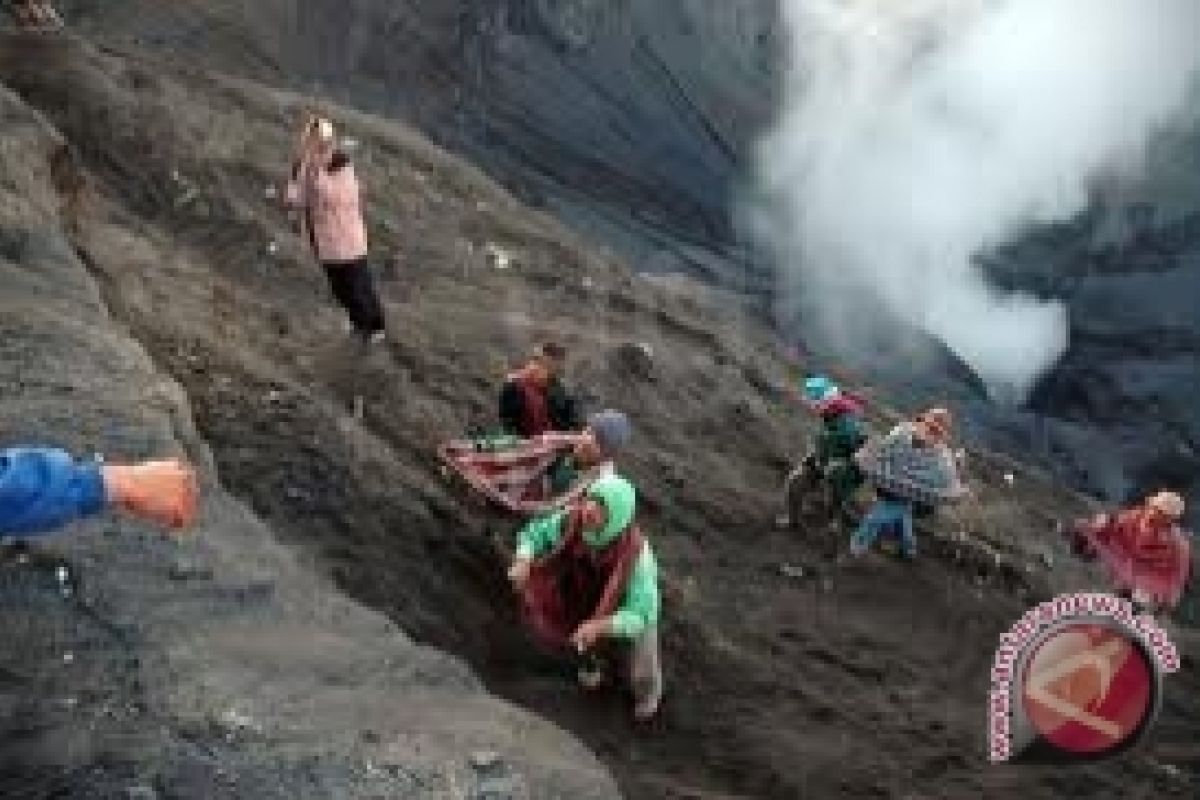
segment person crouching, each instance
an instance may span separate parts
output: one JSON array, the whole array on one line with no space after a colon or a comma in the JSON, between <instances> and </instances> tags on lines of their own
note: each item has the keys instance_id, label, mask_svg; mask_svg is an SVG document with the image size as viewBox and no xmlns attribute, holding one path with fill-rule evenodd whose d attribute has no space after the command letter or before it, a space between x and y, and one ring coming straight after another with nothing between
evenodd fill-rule
<instances>
[{"instance_id":1,"label":"person crouching","mask_svg":"<svg viewBox=\"0 0 1200 800\"><path fill-rule=\"evenodd\" d=\"M508 576L522 599L525 619L538 641L550 650L575 653L582 658L578 677L583 688L596 689L606 681L615 656L624 662L634 699L634 716L641 721L652 719L659 710L663 689L658 629L661 606L656 557L635 521L636 491L629 481L615 474L599 478L580 501L567 509L531 522L518 533L518 547Z\"/></svg>"}]
</instances>

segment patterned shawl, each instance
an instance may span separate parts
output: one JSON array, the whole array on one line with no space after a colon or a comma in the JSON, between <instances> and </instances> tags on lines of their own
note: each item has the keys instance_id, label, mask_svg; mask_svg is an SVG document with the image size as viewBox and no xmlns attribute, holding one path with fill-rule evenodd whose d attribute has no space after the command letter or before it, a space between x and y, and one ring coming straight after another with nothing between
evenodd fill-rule
<instances>
[{"instance_id":1,"label":"patterned shawl","mask_svg":"<svg viewBox=\"0 0 1200 800\"><path fill-rule=\"evenodd\" d=\"M866 444L856 455L855 460L869 480L879 489L922 505L936 506L957 500L966 492L959 478L957 466L949 449L943 445L917 446L912 423L907 422L899 424L886 438Z\"/></svg>"}]
</instances>

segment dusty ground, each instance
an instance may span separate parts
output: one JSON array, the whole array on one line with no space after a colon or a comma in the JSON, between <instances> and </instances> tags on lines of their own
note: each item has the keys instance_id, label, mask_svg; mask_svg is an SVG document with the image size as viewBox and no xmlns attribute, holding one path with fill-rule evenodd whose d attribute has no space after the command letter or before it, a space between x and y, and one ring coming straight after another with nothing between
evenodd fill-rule
<instances>
[{"instance_id":1,"label":"dusty ground","mask_svg":"<svg viewBox=\"0 0 1200 800\"><path fill-rule=\"evenodd\" d=\"M971 459L980 499L923 532L927 555L911 566L881 558L842 568L831 557L838 544L813 520L802 534L772 530L776 486L810 430L784 397L788 374L769 335L737 304L688 283L646 280L587 250L551 219L519 206L476 172L401 127L347 112L348 132L360 141L377 262L396 265L383 270L392 341L365 358L346 342L319 275L263 192L285 164L289 129L302 97L95 52L70 39L0 41L0 74L7 85L48 118L70 145L52 172L29 151L34 171L57 185L71 247L99 285L104 306L186 395L198 437L211 449L220 483L254 512L314 576L328 575L349 596L386 614L415 639L463 657L493 690L574 732L612 769L627 797L1184 797L1192 790L1146 750L1114 764L1068 772L989 768L982 759L987 670L998 634L1051 586L1087 583L1054 552L1054 517L1078 512L1083 504L1018 467L980 453ZM514 626L494 531L442 481L430 455L436 442L490 416L496 382L519 353L548 331L576 352L571 377L586 389L591 408L614 404L632 413L639 435L627 468L643 489L647 524L668 576L665 646L670 696L658 730L634 732L618 697L581 698L561 667L534 657ZM1200 712L1195 661L1170 683L1162 734L1178 744ZM261 665L315 661L325 649L283 629L267 640L261 627L247 637ZM344 706L292 706L293 719L311 725L313 714L335 713L336 731L353 738L373 698L347 686ZM44 231L56 224L47 216L6 239L7 258L35 276L46 262ZM518 256L510 270L491 269L479 255L487 243L499 243ZM621 355L628 342L648 342L655 356L648 368ZM211 761L235 763L254 747L234 740ZM39 353L37 334L21 333L8 346ZM275 701L273 683L261 675L254 691ZM228 536L226 558L236 563L238 537ZM781 574L784 564L803 567L802 579ZM1014 490L998 481L1004 471L1017 472ZM356 396L363 398L364 418L349 415Z\"/></svg>"}]
</instances>

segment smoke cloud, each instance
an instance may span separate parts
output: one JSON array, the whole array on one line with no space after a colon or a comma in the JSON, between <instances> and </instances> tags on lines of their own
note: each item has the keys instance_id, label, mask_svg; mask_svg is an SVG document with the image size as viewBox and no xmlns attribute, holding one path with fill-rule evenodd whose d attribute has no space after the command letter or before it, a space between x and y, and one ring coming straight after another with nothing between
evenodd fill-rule
<instances>
[{"instance_id":1,"label":"smoke cloud","mask_svg":"<svg viewBox=\"0 0 1200 800\"><path fill-rule=\"evenodd\" d=\"M753 221L783 266L783 297L846 348L855 347L864 309L880 303L893 315L940 340L968 364L993 390L1023 395L1067 347L1067 311L1058 303L1002 292L988 284L975 259L1035 224L1071 219L1087 207L1090 185L1099 175L1137 173L1149 140L1183 109L1200 63L1200 3L1195 0L780 0L791 48L782 113L758 151L757 182L762 200Z\"/></svg>"}]
</instances>

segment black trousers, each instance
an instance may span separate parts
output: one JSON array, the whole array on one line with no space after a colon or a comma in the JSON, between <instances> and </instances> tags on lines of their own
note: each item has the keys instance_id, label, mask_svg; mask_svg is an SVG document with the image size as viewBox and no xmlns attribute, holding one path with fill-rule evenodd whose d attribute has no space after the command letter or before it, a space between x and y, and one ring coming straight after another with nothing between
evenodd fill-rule
<instances>
[{"instance_id":1,"label":"black trousers","mask_svg":"<svg viewBox=\"0 0 1200 800\"><path fill-rule=\"evenodd\" d=\"M339 303L346 311L355 330L361 334L368 335L383 331L385 327L383 311L366 257L350 262L327 262L323 264L332 292Z\"/></svg>"}]
</instances>

